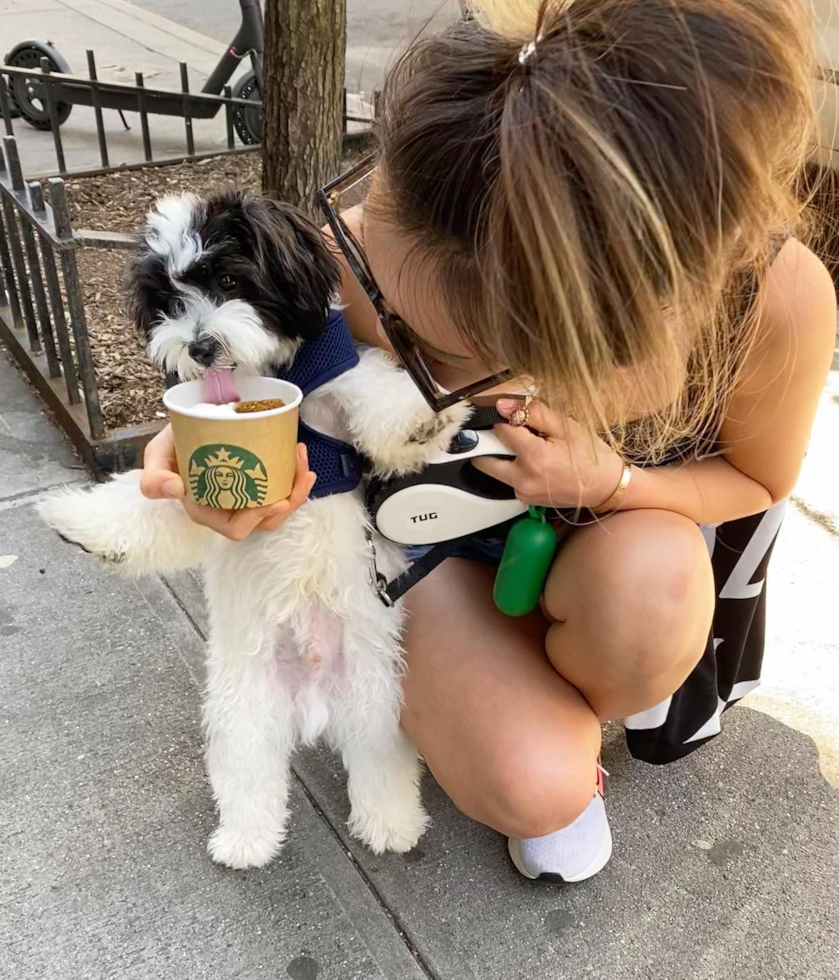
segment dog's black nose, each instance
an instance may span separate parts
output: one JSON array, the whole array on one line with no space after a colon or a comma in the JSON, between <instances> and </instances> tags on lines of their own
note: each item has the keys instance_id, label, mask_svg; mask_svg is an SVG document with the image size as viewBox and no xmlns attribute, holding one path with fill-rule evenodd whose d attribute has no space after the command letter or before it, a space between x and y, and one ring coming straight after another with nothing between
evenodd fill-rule
<instances>
[{"instance_id":1,"label":"dog's black nose","mask_svg":"<svg viewBox=\"0 0 839 980\"><path fill-rule=\"evenodd\" d=\"M212 337L202 337L189 343L188 348L188 354L194 361L203 366L208 367L213 363L217 355L219 347L218 341Z\"/></svg>"}]
</instances>

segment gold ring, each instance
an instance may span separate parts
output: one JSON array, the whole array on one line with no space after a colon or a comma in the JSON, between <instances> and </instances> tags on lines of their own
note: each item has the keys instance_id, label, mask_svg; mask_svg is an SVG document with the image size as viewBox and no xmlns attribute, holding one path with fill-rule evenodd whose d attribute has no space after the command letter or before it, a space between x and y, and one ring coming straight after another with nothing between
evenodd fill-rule
<instances>
[{"instance_id":1,"label":"gold ring","mask_svg":"<svg viewBox=\"0 0 839 980\"><path fill-rule=\"evenodd\" d=\"M509 419L509 425L516 427L520 427L527 426L530 417L529 406L534 397L527 395L523 404L515 408L511 413Z\"/></svg>"}]
</instances>

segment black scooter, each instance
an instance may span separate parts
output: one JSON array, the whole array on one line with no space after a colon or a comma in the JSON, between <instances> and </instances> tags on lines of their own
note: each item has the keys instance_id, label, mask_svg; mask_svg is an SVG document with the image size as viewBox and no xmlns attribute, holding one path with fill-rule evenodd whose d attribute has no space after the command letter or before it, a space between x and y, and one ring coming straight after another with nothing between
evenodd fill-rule
<instances>
[{"instance_id":1,"label":"black scooter","mask_svg":"<svg viewBox=\"0 0 839 980\"><path fill-rule=\"evenodd\" d=\"M263 20L260 0L239 0L241 11L241 24L235 36L202 89L203 93L219 95L244 57L250 56L252 69L239 79L231 93L236 98L261 103L264 41ZM8 76L13 113L38 130L51 130L51 122L43 86L35 77ZM10 68L41 69L41 59L46 58L51 72L73 75L69 64L51 42L25 40L16 45L3 60ZM233 109L233 121L240 139L244 144L255 144L261 142L261 106L250 108L238 105ZM67 85L62 87L62 99L56 103L56 118L59 126L67 120L74 104L91 104L89 89ZM124 95L102 90L101 107L122 111L134 108ZM194 103L192 110L193 118L213 118L222 106L209 100L205 103ZM174 113L166 112L166 101L158 100L149 104L148 113L179 115L179 103L173 99Z\"/></svg>"}]
</instances>

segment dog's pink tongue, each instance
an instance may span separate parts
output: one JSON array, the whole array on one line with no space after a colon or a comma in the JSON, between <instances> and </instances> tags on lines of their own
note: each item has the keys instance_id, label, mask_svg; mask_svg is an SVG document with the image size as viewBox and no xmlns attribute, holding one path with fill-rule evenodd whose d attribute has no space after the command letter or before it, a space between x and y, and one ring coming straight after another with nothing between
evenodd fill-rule
<instances>
[{"instance_id":1,"label":"dog's pink tongue","mask_svg":"<svg viewBox=\"0 0 839 980\"><path fill-rule=\"evenodd\" d=\"M214 404L226 404L230 402L239 402L241 398L231 368L206 368L203 377L204 401Z\"/></svg>"}]
</instances>

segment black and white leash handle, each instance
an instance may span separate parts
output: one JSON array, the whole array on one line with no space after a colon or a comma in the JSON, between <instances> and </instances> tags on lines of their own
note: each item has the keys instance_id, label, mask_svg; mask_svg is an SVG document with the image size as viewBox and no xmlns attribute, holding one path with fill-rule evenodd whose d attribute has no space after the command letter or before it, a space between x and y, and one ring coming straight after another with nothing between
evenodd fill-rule
<instances>
[{"instance_id":1,"label":"black and white leash handle","mask_svg":"<svg viewBox=\"0 0 839 980\"><path fill-rule=\"evenodd\" d=\"M434 545L422 556L416 560L402 573L389 583L386 578L377 568L376 553L372 532L368 530L368 541L371 558L371 579L376 593L386 606L392 607L412 588L428 575L447 558L451 556L469 536L460 537ZM474 407L464 429L487 430L504 420L497 411L494 405Z\"/></svg>"}]
</instances>

